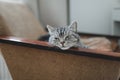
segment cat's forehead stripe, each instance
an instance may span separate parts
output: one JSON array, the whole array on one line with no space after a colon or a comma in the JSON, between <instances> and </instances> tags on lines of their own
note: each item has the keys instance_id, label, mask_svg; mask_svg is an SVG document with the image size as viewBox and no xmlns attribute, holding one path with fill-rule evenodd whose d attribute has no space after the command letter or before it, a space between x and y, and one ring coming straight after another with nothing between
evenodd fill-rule
<instances>
[{"instance_id":1,"label":"cat's forehead stripe","mask_svg":"<svg viewBox=\"0 0 120 80\"><path fill-rule=\"evenodd\" d=\"M59 35L60 36L64 36L66 32L66 28L65 27L61 27L57 29L57 31Z\"/></svg>"}]
</instances>

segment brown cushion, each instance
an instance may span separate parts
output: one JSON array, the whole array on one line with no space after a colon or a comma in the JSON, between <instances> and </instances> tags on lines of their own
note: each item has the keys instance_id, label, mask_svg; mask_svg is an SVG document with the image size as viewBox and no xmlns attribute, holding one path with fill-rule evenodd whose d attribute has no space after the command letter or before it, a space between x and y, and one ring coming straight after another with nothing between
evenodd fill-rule
<instances>
[{"instance_id":1,"label":"brown cushion","mask_svg":"<svg viewBox=\"0 0 120 80\"><path fill-rule=\"evenodd\" d=\"M1 15L0 16L0 35L5 35L6 33L5 28L6 26Z\"/></svg>"},{"instance_id":2,"label":"brown cushion","mask_svg":"<svg viewBox=\"0 0 120 80\"><path fill-rule=\"evenodd\" d=\"M44 34L46 33L43 28L40 24L38 20L33 16L32 12L30 12L28 8L25 4L21 3L9 3L4 1L0 1L0 36L2 33L2 35L4 34L13 36L26 38L31 39L38 39L39 36Z\"/></svg>"}]
</instances>

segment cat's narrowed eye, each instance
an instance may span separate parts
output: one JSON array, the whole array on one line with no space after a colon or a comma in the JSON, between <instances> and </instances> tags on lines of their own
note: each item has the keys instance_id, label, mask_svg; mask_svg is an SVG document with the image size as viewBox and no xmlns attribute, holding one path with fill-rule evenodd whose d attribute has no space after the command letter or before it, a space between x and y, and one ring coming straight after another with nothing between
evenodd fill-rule
<instances>
[{"instance_id":1,"label":"cat's narrowed eye","mask_svg":"<svg viewBox=\"0 0 120 80\"><path fill-rule=\"evenodd\" d=\"M67 36L66 35L65 40L69 40L69 38L71 37Z\"/></svg>"},{"instance_id":2,"label":"cat's narrowed eye","mask_svg":"<svg viewBox=\"0 0 120 80\"><path fill-rule=\"evenodd\" d=\"M55 40L59 40L59 38L55 37Z\"/></svg>"}]
</instances>

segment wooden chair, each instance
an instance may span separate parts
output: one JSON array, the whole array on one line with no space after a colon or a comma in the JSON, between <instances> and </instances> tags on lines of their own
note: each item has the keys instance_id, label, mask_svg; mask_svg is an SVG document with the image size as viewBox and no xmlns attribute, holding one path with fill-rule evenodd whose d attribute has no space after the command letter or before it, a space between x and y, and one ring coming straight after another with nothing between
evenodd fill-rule
<instances>
[{"instance_id":1,"label":"wooden chair","mask_svg":"<svg viewBox=\"0 0 120 80\"><path fill-rule=\"evenodd\" d=\"M23 39L11 37L1 37L0 40L1 44L0 45L1 50L2 48L2 52L7 63L11 74L13 78L13 80L118 80L119 78L120 60L120 53L110 52L99 52L94 50L84 49L78 48L80 49L73 49L65 51L60 50L49 46L47 42L38 41L34 41Z\"/></svg>"},{"instance_id":2,"label":"wooden chair","mask_svg":"<svg viewBox=\"0 0 120 80\"><path fill-rule=\"evenodd\" d=\"M0 40L0 47L3 55L5 59L13 79L14 80L117 80L119 79L120 59L120 53L114 52L108 52L92 50L79 48L80 49L72 49L65 51L60 50L49 46L47 42L37 41L36 40L39 36L44 34L46 33L39 23L34 17L25 5L23 4L12 3L0 2L0 30L1 28L0 35L1 33ZM15 37L2 37L2 35L13 36ZM18 37L26 38L28 39L15 38ZM29 40L32 39L34 40Z\"/></svg>"}]
</instances>

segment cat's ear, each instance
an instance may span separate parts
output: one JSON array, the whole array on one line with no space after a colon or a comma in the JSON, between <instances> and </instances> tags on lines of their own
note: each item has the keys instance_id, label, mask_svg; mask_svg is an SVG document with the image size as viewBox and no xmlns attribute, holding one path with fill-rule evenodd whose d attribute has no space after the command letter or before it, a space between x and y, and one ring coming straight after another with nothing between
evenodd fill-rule
<instances>
[{"instance_id":1,"label":"cat's ear","mask_svg":"<svg viewBox=\"0 0 120 80\"><path fill-rule=\"evenodd\" d=\"M47 28L50 35L53 33L54 29L52 26L48 25L47 24Z\"/></svg>"},{"instance_id":2,"label":"cat's ear","mask_svg":"<svg viewBox=\"0 0 120 80\"><path fill-rule=\"evenodd\" d=\"M73 21L75 22L71 22L73 23L69 26L70 30L75 31L73 32L77 32L77 21Z\"/></svg>"}]
</instances>

